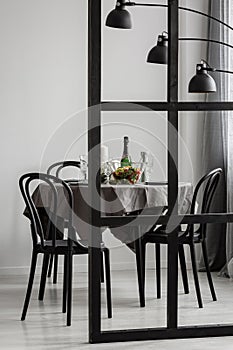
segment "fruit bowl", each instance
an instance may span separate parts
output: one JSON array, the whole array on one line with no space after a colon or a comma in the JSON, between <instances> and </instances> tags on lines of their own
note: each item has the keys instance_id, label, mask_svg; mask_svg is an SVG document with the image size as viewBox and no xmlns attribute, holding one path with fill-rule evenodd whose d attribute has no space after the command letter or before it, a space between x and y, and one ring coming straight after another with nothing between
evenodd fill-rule
<instances>
[{"instance_id":1,"label":"fruit bowl","mask_svg":"<svg viewBox=\"0 0 233 350\"><path fill-rule=\"evenodd\" d=\"M112 172L110 180L111 183L122 184L134 184L140 181L141 177L142 174L145 168L145 164L143 163L137 162L133 162L132 161L131 166L126 166L122 167L120 166L120 162L113 160L115 161L111 161L112 167Z\"/></svg>"}]
</instances>

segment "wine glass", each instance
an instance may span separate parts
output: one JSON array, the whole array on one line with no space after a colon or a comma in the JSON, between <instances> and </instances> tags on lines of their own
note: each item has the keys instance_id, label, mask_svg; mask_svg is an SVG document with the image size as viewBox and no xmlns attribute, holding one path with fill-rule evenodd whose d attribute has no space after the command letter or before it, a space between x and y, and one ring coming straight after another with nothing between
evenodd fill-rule
<instances>
[{"instance_id":1,"label":"wine glass","mask_svg":"<svg viewBox=\"0 0 233 350\"><path fill-rule=\"evenodd\" d=\"M88 159L87 155L81 155L79 156L80 160L80 169L83 176L84 181L86 182L87 180L88 163Z\"/></svg>"},{"instance_id":2,"label":"wine glass","mask_svg":"<svg viewBox=\"0 0 233 350\"><path fill-rule=\"evenodd\" d=\"M146 165L145 172L146 182L150 182L151 178L151 175L153 171L153 164L154 164L152 155L150 154L149 153L148 158Z\"/></svg>"},{"instance_id":3,"label":"wine glass","mask_svg":"<svg viewBox=\"0 0 233 350\"><path fill-rule=\"evenodd\" d=\"M104 174L106 175L107 179L106 185L107 184L109 184L111 173L112 175L112 167L111 162L107 161L108 162L104 162L103 167Z\"/></svg>"}]
</instances>

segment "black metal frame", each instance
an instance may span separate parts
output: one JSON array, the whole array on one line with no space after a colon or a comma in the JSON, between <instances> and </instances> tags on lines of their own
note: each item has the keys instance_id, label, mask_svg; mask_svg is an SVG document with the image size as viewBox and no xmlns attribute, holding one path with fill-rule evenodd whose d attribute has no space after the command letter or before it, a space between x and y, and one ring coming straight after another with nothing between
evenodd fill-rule
<instances>
[{"instance_id":1,"label":"black metal frame","mask_svg":"<svg viewBox=\"0 0 233 350\"><path fill-rule=\"evenodd\" d=\"M133 222L136 217L132 216L120 217L101 217L99 196L95 196L96 187L100 191L100 176L95 177L99 170L100 158L101 126L101 111L121 110L122 111L138 109L137 105L155 111L167 111L168 115L168 215L157 217L147 215L139 216L142 223L156 223L166 224L172 210L174 219L178 219L182 223L201 223L216 222L220 223L233 222L233 213L225 213L198 215L191 215L179 216L176 202L178 189L178 175L177 171L178 157L178 139L174 137L172 129L178 130L178 115L179 111L233 110L233 102L178 102L178 29L179 23L178 0L168 0L168 32L169 42L168 61L167 102L126 102L105 102L101 100L101 0L88 0L88 105L89 109L88 116L89 184L89 196L92 207L89 218L92 225L90 234L89 251L89 342L93 343L158 339L179 338L185 338L233 335L233 325L208 325L179 327L177 323L177 314L178 300L177 295L178 259L177 228L170 235L170 241L168 245L168 278L167 301L167 327L156 328L101 331L100 298L100 266L101 262L100 249L101 236L100 227L105 226L114 227ZM169 155L169 150L172 150L173 158Z\"/></svg>"}]
</instances>

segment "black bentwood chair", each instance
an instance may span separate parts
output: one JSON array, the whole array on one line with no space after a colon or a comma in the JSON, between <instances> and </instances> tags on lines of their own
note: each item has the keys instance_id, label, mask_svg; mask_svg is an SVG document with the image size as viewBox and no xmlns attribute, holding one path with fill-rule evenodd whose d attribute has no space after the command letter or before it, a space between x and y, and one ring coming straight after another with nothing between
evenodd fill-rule
<instances>
[{"instance_id":1,"label":"black bentwood chair","mask_svg":"<svg viewBox=\"0 0 233 350\"><path fill-rule=\"evenodd\" d=\"M33 246L30 272L28 285L22 313L21 320L25 320L27 311L29 304L34 278L38 254L43 254L43 262L40 285L38 300L43 300L44 296L49 259L50 254L60 255L64 256L63 298L62 312L67 312L67 326L71 326L72 291L72 281L73 259L73 255L80 255L88 253L88 249L82 240L73 242L70 238L64 239L57 239L56 228L57 217L58 197L57 187L62 186L67 203L68 213L67 227L68 231L68 237L75 237L75 231L72 224L73 196L72 192L68 184L62 180L51 175L39 173L27 173L20 178L19 183L20 189L25 202L31 223L31 234ZM50 222L54 223L48 229L51 235L51 239L46 240L47 233L44 231L38 209L35 205L32 196L33 188L35 183L44 183L48 186L51 193L51 205L49 214ZM109 257L109 250L103 245L101 248L105 255L106 289L107 299L108 317L112 318L111 295L110 268Z\"/></svg>"},{"instance_id":2,"label":"black bentwood chair","mask_svg":"<svg viewBox=\"0 0 233 350\"><path fill-rule=\"evenodd\" d=\"M47 174L57 176L55 177L61 178L65 181L67 182L72 181L80 181L80 176L79 178L80 172L80 167L81 169L80 163L79 161L69 160L65 161L59 161L54 163L49 166L47 170ZM58 255L55 255L51 254L50 259L48 273L48 277L51 277L52 269L52 268L54 264L53 279L53 283L55 284L57 283L57 279L58 259ZM63 168L76 168L75 174L75 178L71 180L72 179L64 179L62 172ZM77 172L77 168L79 169Z\"/></svg>"},{"instance_id":3,"label":"black bentwood chair","mask_svg":"<svg viewBox=\"0 0 233 350\"><path fill-rule=\"evenodd\" d=\"M195 244L200 243L202 247L202 251L208 280L209 286L213 300L217 300L211 275L208 260L206 241L206 232L207 224L200 224L197 230L195 232L193 224L189 224L184 232L180 229L178 236L178 242L179 246L178 248L180 264L185 294L189 294L189 290L185 259L184 248L185 244L189 245L196 293L199 307L202 308L203 306L199 282L197 268L195 249ZM141 306L145 306L145 269L146 247L146 243L155 243L156 265L157 293L157 298L161 298L161 287L160 264L160 244L168 244L169 237L169 233L166 232L166 226L162 226L158 227L154 226L151 230L145 233L140 240L140 244L136 252L138 265L138 273L139 291L141 291L140 302ZM197 198L199 202L198 206L202 215L210 212L210 208L222 171L221 167L211 171L200 179L195 188L190 210L190 214L194 214L197 203Z\"/></svg>"},{"instance_id":4,"label":"black bentwood chair","mask_svg":"<svg viewBox=\"0 0 233 350\"><path fill-rule=\"evenodd\" d=\"M59 161L54 163L49 166L47 170L47 174L51 175L55 174L53 175L60 178L62 177L64 181L69 181L69 179L65 179L61 176L62 174L62 170L65 168L72 168L72 167L77 169L78 167L79 171L75 172L77 173L77 178L76 175L74 179L71 180L79 181L80 179L79 174L80 176L80 167L81 169L80 161L71 160L67 160L65 161Z\"/></svg>"}]
</instances>

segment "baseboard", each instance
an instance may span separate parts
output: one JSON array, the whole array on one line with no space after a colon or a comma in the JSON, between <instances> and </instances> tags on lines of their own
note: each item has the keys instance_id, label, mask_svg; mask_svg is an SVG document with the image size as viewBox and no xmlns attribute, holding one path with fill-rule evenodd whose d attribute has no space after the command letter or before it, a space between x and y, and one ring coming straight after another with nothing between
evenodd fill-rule
<instances>
[{"instance_id":1,"label":"baseboard","mask_svg":"<svg viewBox=\"0 0 233 350\"><path fill-rule=\"evenodd\" d=\"M23 275L28 275L30 267L28 266L16 266L14 267L4 267L0 268L0 276L4 276ZM114 271L133 270L131 271L136 270L136 264L133 262L115 262L111 264L111 270ZM87 273L88 269L86 264L82 264L74 263L74 271L82 273ZM153 269L155 268L155 264L153 260L149 260L151 261L147 261L147 268L149 269ZM58 273L63 273L63 269L62 262L61 262L58 269ZM167 262L165 261L161 261L161 265L162 269L167 267ZM36 274L40 274L41 270L41 266L38 264L36 272ZM187 263L187 269L191 269L191 267L190 263Z\"/></svg>"}]
</instances>

